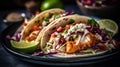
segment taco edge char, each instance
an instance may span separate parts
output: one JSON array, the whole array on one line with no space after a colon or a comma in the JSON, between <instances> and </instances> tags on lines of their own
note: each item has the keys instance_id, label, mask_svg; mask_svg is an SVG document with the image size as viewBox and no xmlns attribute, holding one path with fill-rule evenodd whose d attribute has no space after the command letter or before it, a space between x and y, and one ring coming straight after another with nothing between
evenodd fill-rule
<instances>
[{"instance_id":1,"label":"taco edge char","mask_svg":"<svg viewBox=\"0 0 120 67\"><path fill-rule=\"evenodd\" d=\"M75 14L76 15L71 15L64 17L60 18L56 21L55 22L55 23L47 28L44 32L42 38L41 36L41 41L40 45L42 50L45 51L51 52L54 51L58 53L56 54L51 55L54 56L64 58L77 57L81 57L92 56L105 53L110 50L116 47L113 46L117 43L114 42L114 40L109 40L109 37L105 34L103 30L99 28L99 27L96 22L96 26L95 24L89 25L88 22L95 22L94 20L88 17L84 16L82 16ZM95 26L92 26L93 25Z\"/></svg>"},{"instance_id":2,"label":"taco edge char","mask_svg":"<svg viewBox=\"0 0 120 67\"><path fill-rule=\"evenodd\" d=\"M61 9L57 8L55 8L53 9L47 10L42 12L38 15L37 15L32 19L30 20L26 27L22 32L21 36L21 40L30 41L28 42L34 41L38 41L39 42L43 31L47 28L45 27L48 27L54 23L51 23L57 19L53 17L55 16L55 15L60 17L57 18L62 17L59 15L63 15L61 14L65 13L65 11Z\"/></svg>"}]
</instances>

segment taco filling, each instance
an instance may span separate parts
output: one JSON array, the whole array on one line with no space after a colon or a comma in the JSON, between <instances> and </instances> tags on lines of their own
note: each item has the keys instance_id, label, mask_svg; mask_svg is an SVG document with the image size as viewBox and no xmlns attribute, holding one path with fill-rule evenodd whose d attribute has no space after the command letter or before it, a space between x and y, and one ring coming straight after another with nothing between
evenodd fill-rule
<instances>
[{"instance_id":1,"label":"taco filling","mask_svg":"<svg viewBox=\"0 0 120 67\"><path fill-rule=\"evenodd\" d=\"M52 33L50 38L48 42L47 43L46 47L43 49L48 52L53 51L60 53L70 54L81 53L95 53L99 51L103 51L110 50L116 47L114 45L116 44L114 40L112 40L110 35L106 35L109 34L105 31L107 30L101 29L100 29L98 24L97 23L94 19L89 19L91 20L88 20L87 24L83 23L78 23L74 24L73 21L74 23L74 20L72 20L73 22L66 25L67 26L62 27L61 25L57 30L56 28L56 31Z\"/></svg>"}]
</instances>

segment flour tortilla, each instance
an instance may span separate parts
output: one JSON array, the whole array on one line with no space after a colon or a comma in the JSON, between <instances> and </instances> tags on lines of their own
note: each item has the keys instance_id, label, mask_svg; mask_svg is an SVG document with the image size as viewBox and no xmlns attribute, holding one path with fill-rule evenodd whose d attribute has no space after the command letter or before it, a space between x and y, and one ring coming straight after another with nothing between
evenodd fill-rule
<instances>
[{"instance_id":1,"label":"flour tortilla","mask_svg":"<svg viewBox=\"0 0 120 67\"><path fill-rule=\"evenodd\" d=\"M67 24L69 24L69 22L72 18L75 22L73 23L86 23L90 18L85 16L81 16L76 14L75 15L71 15L57 19L58 20L54 22L54 24L47 28L45 32L44 30L44 33L42 37L41 38L41 49L43 49L46 45L46 44L49 40L50 39L50 35L55 31L56 31L57 28L61 26L63 27L64 26Z\"/></svg>"},{"instance_id":2,"label":"flour tortilla","mask_svg":"<svg viewBox=\"0 0 120 67\"><path fill-rule=\"evenodd\" d=\"M52 9L48 10L47 10L43 12L42 12L34 18L33 19L29 21L29 23L26 27L22 32L21 40L24 40L26 36L28 36L35 25L40 25L41 26L43 22L44 18L48 18L50 15L51 13L52 15L57 14L64 13L65 11L61 9L57 8ZM35 41L40 41L40 39L42 35L42 33L45 29L44 27L39 34ZM53 23L51 21L50 25ZM49 28L49 25L47 25L48 26Z\"/></svg>"}]
</instances>

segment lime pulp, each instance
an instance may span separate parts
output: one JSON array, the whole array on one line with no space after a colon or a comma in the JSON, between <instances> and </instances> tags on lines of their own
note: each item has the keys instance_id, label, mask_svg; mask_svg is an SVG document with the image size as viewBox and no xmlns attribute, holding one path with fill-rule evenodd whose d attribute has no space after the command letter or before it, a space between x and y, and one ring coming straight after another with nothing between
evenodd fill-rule
<instances>
[{"instance_id":1,"label":"lime pulp","mask_svg":"<svg viewBox=\"0 0 120 67\"><path fill-rule=\"evenodd\" d=\"M118 31L118 26L116 22L112 20L108 19L102 19L98 21L98 25L99 24L101 29L105 29L111 32L115 35Z\"/></svg>"}]
</instances>

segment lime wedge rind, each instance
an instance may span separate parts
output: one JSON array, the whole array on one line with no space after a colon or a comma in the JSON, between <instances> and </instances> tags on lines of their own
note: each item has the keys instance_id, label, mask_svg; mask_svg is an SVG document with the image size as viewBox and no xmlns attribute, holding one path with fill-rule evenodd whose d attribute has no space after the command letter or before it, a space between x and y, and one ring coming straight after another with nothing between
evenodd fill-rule
<instances>
[{"instance_id":1,"label":"lime wedge rind","mask_svg":"<svg viewBox=\"0 0 120 67\"><path fill-rule=\"evenodd\" d=\"M101 29L105 29L111 32L115 35L117 32L118 34L118 26L116 22L112 20L108 19L102 19L98 21L98 25L99 24Z\"/></svg>"},{"instance_id":2,"label":"lime wedge rind","mask_svg":"<svg viewBox=\"0 0 120 67\"><path fill-rule=\"evenodd\" d=\"M11 40L11 43L13 47L18 48L22 48L20 49L24 48L22 49L32 47L37 45L39 42L31 42L21 41L19 42Z\"/></svg>"},{"instance_id":3,"label":"lime wedge rind","mask_svg":"<svg viewBox=\"0 0 120 67\"><path fill-rule=\"evenodd\" d=\"M11 41L11 45L13 49L19 52L27 53L31 53L35 51L38 47L39 42L31 42L21 41L19 42L11 40L10 43Z\"/></svg>"}]
</instances>

